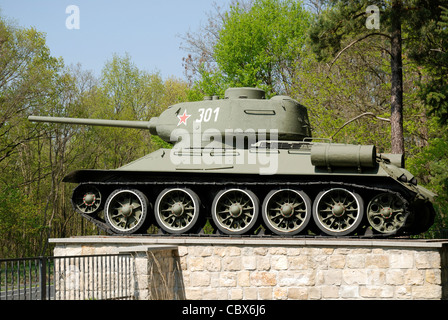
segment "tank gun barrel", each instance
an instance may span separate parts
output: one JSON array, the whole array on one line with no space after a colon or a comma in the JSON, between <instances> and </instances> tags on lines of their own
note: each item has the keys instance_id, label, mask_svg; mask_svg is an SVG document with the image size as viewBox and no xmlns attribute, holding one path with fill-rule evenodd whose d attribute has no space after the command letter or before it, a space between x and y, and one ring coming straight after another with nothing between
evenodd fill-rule
<instances>
[{"instance_id":1,"label":"tank gun barrel","mask_svg":"<svg viewBox=\"0 0 448 320\"><path fill-rule=\"evenodd\" d=\"M60 123L65 124L69 124L84 125L95 126L118 127L127 128L144 129L151 130L152 124L157 118L152 118L151 121L137 121L115 120L96 119L78 118L55 117L39 116L29 116L27 120L34 122Z\"/></svg>"}]
</instances>

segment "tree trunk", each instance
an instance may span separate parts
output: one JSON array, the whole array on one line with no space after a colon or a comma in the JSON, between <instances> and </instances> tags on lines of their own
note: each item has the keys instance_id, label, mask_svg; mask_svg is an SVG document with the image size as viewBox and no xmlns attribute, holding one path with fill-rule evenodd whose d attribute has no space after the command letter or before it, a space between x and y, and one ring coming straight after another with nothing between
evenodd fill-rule
<instances>
[{"instance_id":1,"label":"tree trunk","mask_svg":"<svg viewBox=\"0 0 448 320\"><path fill-rule=\"evenodd\" d=\"M394 0L392 3L391 39L391 120L391 141L392 153L399 154L404 154L403 115L403 83L402 60L402 49L401 26L401 11L402 5L401 0Z\"/></svg>"}]
</instances>

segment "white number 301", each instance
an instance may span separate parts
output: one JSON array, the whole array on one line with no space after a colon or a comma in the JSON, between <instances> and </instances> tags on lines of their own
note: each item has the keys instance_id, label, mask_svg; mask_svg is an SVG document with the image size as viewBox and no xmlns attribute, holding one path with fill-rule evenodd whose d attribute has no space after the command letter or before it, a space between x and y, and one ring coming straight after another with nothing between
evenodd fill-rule
<instances>
[{"instance_id":1,"label":"white number 301","mask_svg":"<svg viewBox=\"0 0 448 320\"><path fill-rule=\"evenodd\" d=\"M199 119L196 119L196 122L209 122L211 119L213 114L214 116L214 120L212 121L216 122L218 120L219 110L220 109L219 107L214 109L210 108L206 108L208 109L202 108L198 109L199 113Z\"/></svg>"}]
</instances>

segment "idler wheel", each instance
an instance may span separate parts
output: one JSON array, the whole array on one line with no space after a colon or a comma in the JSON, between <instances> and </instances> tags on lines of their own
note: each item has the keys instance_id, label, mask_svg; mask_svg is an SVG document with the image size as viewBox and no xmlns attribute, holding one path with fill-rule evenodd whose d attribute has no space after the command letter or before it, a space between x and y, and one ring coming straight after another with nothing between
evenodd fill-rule
<instances>
[{"instance_id":1,"label":"idler wheel","mask_svg":"<svg viewBox=\"0 0 448 320\"><path fill-rule=\"evenodd\" d=\"M355 232L361 223L364 213L363 200L357 193L341 188L336 188L320 192L316 198L313 208L313 218L318 228L327 235L336 236L344 236Z\"/></svg>"},{"instance_id":2,"label":"idler wheel","mask_svg":"<svg viewBox=\"0 0 448 320\"><path fill-rule=\"evenodd\" d=\"M367 219L374 230L384 234L395 233L404 226L406 219L405 209L402 200L397 195L390 193L381 193L372 198L367 208Z\"/></svg>"},{"instance_id":3,"label":"idler wheel","mask_svg":"<svg viewBox=\"0 0 448 320\"><path fill-rule=\"evenodd\" d=\"M162 191L157 198L155 205L155 217L158 224L163 231L174 234L181 234L187 232L195 225L198 220L199 216L200 200L196 193L189 189L185 188L177 188L171 189L169 188Z\"/></svg>"},{"instance_id":4,"label":"idler wheel","mask_svg":"<svg viewBox=\"0 0 448 320\"><path fill-rule=\"evenodd\" d=\"M259 209L259 201L255 194L249 190L237 189L221 190L215 197L212 206L212 218L217 228L225 234L236 235L247 233L253 229L257 221Z\"/></svg>"},{"instance_id":5,"label":"idler wheel","mask_svg":"<svg viewBox=\"0 0 448 320\"><path fill-rule=\"evenodd\" d=\"M131 234L143 231L146 226L145 222L147 215L148 201L145 195L141 192L137 190L119 189L111 193L106 202L105 207L105 219L107 224L114 233L123 234Z\"/></svg>"},{"instance_id":6,"label":"idler wheel","mask_svg":"<svg viewBox=\"0 0 448 320\"><path fill-rule=\"evenodd\" d=\"M103 204L102 200L102 196L100 192L97 187L92 185L86 184L84 185L79 185L73 192L72 199L72 203L75 209L78 213L91 215L97 212L101 209Z\"/></svg>"},{"instance_id":7,"label":"idler wheel","mask_svg":"<svg viewBox=\"0 0 448 320\"><path fill-rule=\"evenodd\" d=\"M303 231L307 226L311 217L311 209L312 207L310 198L302 191L299 190L283 189L281 190L273 190L266 196L262 206L262 216L266 227L274 233L278 235L294 235Z\"/></svg>"}]
</instances>

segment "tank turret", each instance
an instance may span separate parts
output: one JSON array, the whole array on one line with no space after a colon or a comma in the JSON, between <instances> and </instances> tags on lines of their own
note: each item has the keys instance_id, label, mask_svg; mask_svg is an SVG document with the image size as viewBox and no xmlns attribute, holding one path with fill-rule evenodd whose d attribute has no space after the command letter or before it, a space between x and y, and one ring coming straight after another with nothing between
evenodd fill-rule
<instances>
[{"instance_id":1,"label":"tank turret","mask_svg":"<svg viewBox=\"0 0 448 320\"><path fill-rule=\"evenodd\" d=\"M172 149L160 149L117 169L105 170L84 169L72 172L64 178L64 182L77 183L72 196L73 207L80 214L110 234L126 234L145 233L150 224L156 225L162 232L170 234L197 234L208 220L217 233L232 235L250 235L260 231L281 236L295 236L306 235L388 237L418 234L427 230L434 222L435 212L431 202L436 195L419 185L415 177L404 168L402 155L378 154L375 146L338 144L326 140L312 139L306 107L288 96L277 96L267 100L264 91L256 88L231 88L225 91L225 98L207 97L203 101L174 104L157 117L146 121L132 121L62 118L30 116L29 121L144 129L174 145Z\"/></svg>"},{"instance_id":2,"label":"tank turret","mask_svg":"<svg viewBox=\"0 0 448 320\"><path fill-rule=\"evenodd\" d=\"M231 88L225 91L225 99L206 97L204 101L181 103L171 106L158 117L153 118L148 121L133 121L65 118L29 116L29 121L84 125L147 129L152 135L157 135L163 140L174 144L180 141L185 135L198 136L201 140L201 145L206 145L219 139L224 144L233 144L233 139L241 136L250 137L253 143L270 138L273 133L277 139L282 140L302 141L306 137L311 137L310 127L306 108L291 98L280 95L266 101L264 91L256 88Z\"/></svg>"}]
</instances>

